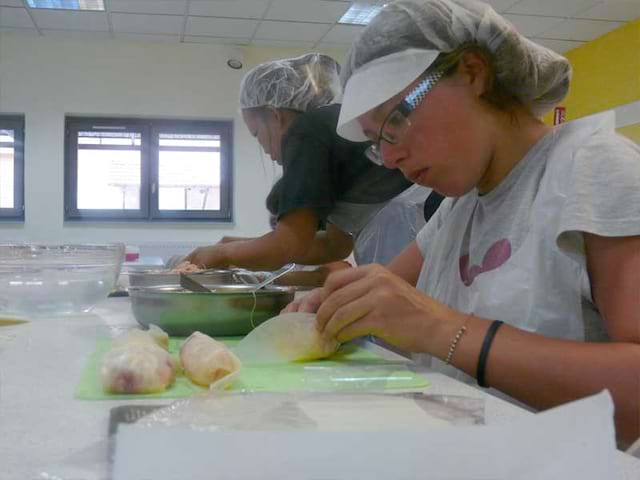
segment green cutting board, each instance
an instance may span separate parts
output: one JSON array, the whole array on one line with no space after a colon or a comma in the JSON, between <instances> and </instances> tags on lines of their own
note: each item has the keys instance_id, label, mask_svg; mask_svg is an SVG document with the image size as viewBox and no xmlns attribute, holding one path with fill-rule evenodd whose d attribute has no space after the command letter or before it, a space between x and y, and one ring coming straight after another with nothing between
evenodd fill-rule
<instances>
[{"instance_id":1,"label":"green cutting board","mask_svg":"<svg viewBox=\"0 0 640 480\"><path fill-rule=\"evenodd\" d=\"M301 391L374 391L423 388L429 385L428 381L399 362L391 362L373 353L355 345L343 345L337 353L329 359L311 362L264 365L244 365L238 377L230 387L231 391L282 392ZM75 392L76 398L84 400L113 400L139 398L182 398L208 390L194 384L181 373L177 375L175 382L164 392L149 394L110 394L103 391L100 381L99 368L103 356L110 347L110 339L99 339L95 353L90 356ZM169 344L169 352L177 359L179 350L185 338L171 338ZM241 338L224 338L223 343L232 348L239 342Z\"/></svg>"}]
</instances>

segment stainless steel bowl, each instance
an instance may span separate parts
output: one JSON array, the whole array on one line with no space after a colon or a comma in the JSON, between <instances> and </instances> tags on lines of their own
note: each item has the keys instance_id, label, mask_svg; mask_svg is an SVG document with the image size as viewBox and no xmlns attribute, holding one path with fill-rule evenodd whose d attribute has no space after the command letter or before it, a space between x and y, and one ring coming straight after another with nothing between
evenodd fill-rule
<instances>
[{"instance_id":1,"label":"stainless steel bowl","mask_svg":"<svg viewBox=\"0 0 640 480\"><path fill-rule=\"evenodd\" d=\"M246 334L259 324L276 315L289 303L294 299L294 288L271 286L251 294L252 285L222 285L207 285L217 290L211 293L197 293L188 291L178 286L129 287L133 313L137 321L143 326L154 324L173 336L188 336L196 330L212 336L237 336Z\"/></svg>"}]
</instances>

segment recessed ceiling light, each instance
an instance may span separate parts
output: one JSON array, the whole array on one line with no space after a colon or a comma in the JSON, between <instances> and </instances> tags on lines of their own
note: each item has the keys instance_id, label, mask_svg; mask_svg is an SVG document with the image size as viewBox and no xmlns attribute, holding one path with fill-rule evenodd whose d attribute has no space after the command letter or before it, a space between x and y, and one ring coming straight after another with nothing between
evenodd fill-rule
<instances>
[{"instance_id":1,"label":"recessed ceiling light","mask_svg":"<svg viewBox=\"0 0 640 480\"><path fill-rule=\"evenodd\" d=\"M227 65L231 68L237 70L242 69L243 65L242 61L239 59L233 58L231 58L227 60Z\"/></svg>"},{"instance_id":2,"label":"recessed ceiling light","mask_svg":"<svg viewBox=\"0 0 640 480\"><path fill-rule=\"evenodd\" d=\"M383 5L374 5L363 3L354 3L341 18L338 23L341 24L368 25L371 20L376 16L383 7Z\"/></svg>"},{"instance_id":3,"label":"recessed ceiling light","mask_svg":"<svg viewBox=\"0 0 640 480\"><path fill-rule=\"evenodd\" d=\"M104 0L27 0L29 7L37 9L50 9L73 10L105 11Z\"/></svg>"}]
</instances>

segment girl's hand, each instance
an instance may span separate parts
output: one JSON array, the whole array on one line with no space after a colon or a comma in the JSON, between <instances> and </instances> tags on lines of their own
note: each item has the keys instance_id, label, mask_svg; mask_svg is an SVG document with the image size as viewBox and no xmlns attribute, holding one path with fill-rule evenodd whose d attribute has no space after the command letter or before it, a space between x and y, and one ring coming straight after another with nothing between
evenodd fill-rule
<instances>
[{"instance_id":1,"label":"girl's hand","mask_svg":"<svg viewBox=\"0 0 640 480\"><path fill-rule=\"evenodd\" d=\"M316 313L323 298L323 288L316 288L301 298L292 302L283 309L281 313L299 312L312 313Z\"/></svg>"},{"instance_id":2,"label":"girl's hand","mask_svg":"<svg viewBox=\"0 0 640 480\"><path fill-rule=\"evenodd\" d=\"M436 348L437 342L450 342L450 328L443 328L447 321L462 315L417 290L405 281L378 264L346 270L332 274L327 280L322 292L324 299L317 313L317 326L320 331L334 337L341 343L366 335L374 335L406 351L432 353Z\"/></svg>"}]
</instances>

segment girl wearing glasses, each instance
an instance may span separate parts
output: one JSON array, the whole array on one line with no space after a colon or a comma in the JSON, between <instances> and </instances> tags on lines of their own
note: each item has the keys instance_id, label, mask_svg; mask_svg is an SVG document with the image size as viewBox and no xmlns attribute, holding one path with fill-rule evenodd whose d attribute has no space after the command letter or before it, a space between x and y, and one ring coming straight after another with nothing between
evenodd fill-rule
<instances>
[{"instance_id":1,"label":"girl wearing glasses","mask_svg":"<svg viewBox=\"0 0 640 480\"><path fill-rule=\"evenodd\" d=\"M291 304L289 310L317 311L318 328L342 342L370 333L422 357L435 369L489 387L538 409L546 408L608 388L614 400L618 439L624 445L640 435L640 148L615 133L612 114L601 114L552 128L539 119L567 94L571 72L567 59L520 36L510 24L484 3L446 0L399 1L386 6L352 45L342 78L346 87L337 132L351 141L371 140L375 146L367 153L388 167L399 169L411 181L434 189L448 197L414 242L386 268L371 266L331 274L322 290L315 291L301 304Z\"/></svg>"},{"instance_id":2,"label":"girl wearing glasses","mask_svg":"<svg viewBox=\"0 0 640 480\"><path fill-rule=\"evenodd\" d=\"M385 204L411 186L401 173L370 162L364 154L369 143L349 141L337 135L336 128L340 106L334 102L341 92L338 74L339 66L331 57L318 54L309 54L301 57L262 63L247 73L241 84L240 105L245 124L267 154L284 169L273 204L278 208L274 211L277 221L274 230L256 239L225 239L224 243L195 250L186 259L199 266L224 267L231 265L254 269L275 269L291 262L310 265L320 265L343 259L350 254L359 233ZM411 225L418 217L410 217L394 238L393 254L386 252L387 257L393 257L415 238L415 228ZM360 263L382 261L380 256L362 251L356 242L355 258ZM432 190L422 187L415 194L425 199ZM326 225L326 231L318 232L320 225Z\"/></svg>"}]
</instances>

